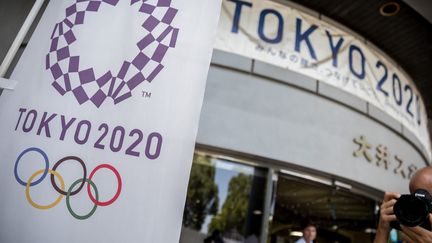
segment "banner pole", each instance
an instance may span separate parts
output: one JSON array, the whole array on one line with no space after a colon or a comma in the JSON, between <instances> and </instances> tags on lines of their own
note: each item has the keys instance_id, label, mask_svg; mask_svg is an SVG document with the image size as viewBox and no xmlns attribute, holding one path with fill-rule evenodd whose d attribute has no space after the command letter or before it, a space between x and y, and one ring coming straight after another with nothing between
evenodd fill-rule
<instances>
[{"instance_id":1,"label":"banner pole","mask_svg":"<svg viewBox=\"0 0 432 243\"><path fill-rule=\"evenodd\" d=\"M16 55L17 52L29 30L36 17L40 10L45 0L36 0L30 12L26 18L16 37L8 51L0 67L0 78L4 77L12 62L12 61Z\"/></svg>"}]
</instances>

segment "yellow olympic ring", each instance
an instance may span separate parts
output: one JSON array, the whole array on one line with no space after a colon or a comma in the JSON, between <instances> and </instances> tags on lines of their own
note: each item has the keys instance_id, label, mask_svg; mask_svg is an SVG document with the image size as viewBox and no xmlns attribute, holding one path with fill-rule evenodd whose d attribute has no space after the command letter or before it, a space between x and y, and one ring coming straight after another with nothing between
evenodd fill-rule
<instances>
[{"instance_id":1,"label":"yellow olympic ring","mask_svg":"<svg viewBox=\"0 0 432 243\"><path fill-rule=\"evenodd\" d=\"M29 190L30 186L31 183L34 178L45 171L46 170L42 169L37 171L32 175L31 175L27 182L26 188L25 193L26 191L26 197L28 202L35 208L44 210L45 209L49 209L54 207L60 202L63 197L62 193L54 202L48 205L40 205L36 203L31 199ZM64 191L65 187L64 181L61 175L57 172L52 170L48 170L48 173L52 174L58 178L60 181L62 191L63 189Z\"/></svg>"}]
</instances>

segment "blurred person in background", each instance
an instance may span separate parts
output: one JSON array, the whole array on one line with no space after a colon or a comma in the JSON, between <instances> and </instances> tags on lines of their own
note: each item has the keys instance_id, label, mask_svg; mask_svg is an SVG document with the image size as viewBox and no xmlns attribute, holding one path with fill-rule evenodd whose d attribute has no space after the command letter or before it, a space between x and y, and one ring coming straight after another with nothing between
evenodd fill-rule
<instances>
[{"instance_id":1,"label":"blurred person in background","mask_svg":"<svg viewBox=\"0 0 432 243\"><path fill-rule=\"evenodd\" d=\"M313 243L317 235L317 228L315 224L309 221L308 221L302 224L302 230L303 236L298 240L294 243Z\"/></svg>"}]
</instances>

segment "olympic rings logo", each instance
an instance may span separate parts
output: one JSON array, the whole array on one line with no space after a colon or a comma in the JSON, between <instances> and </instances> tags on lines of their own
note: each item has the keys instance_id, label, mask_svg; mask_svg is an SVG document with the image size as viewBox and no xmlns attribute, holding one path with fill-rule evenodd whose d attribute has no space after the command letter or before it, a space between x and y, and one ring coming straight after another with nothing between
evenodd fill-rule
<instances>
[{"instance_id":1,"label":"olympic rings logo","mask_svg":"<svg viewBox=\"0 0 432 243\"><path fill-rule=\"evenodd\" d=\"M106 206L110 205L116 201L120 195L122 186L122 181L119 172L112 166L108 164L101 164L95 167L91 172L87 179L87 169L83 160L75 156L68 156L61 159L55 163L51 170L49 167L49 162L48 157L45 152L40 149L35 147L31 147L26 149L20 153L16 160L14 168L14 176L18 183L25 187L25 192L26 198L30 205L37 209L46 210L54 207L61 201L64 196L66 196L66 205L69 212L74 218L81 220L87 219L95 213L97 206ZM92 179L97 171L104 168L110 170L113 172L117 179L118 186L115 195L110 200L104 201L99 201L99 194L96 186ZM37 185L43 181L49 173L52 186L59 194L56 200L50 204L46 205L40 205L33 200L30 195L30 187ZM38 170L29 177L27 181L23 181L18 174L18 164L22 157L29 152L37 152L43 157L45 164L45 169ZM60 165L67 161L77 161L82 166L83 172L83 177L73 182L66 192L65 190L65 184L63 178L56 170ZM71 206L70 197L79 193L84 187L86 182L87 184L86 188L88 196L94 204L94 206L88 214L84 215L79 215L74 212ZM60 187L56 182L54 177L56 177L60 183ZM40 175L41 175L39 179L35 180L35 178ZM91 186L94 191L94 196L90 187Z\"/></svg>"}]
</instances>

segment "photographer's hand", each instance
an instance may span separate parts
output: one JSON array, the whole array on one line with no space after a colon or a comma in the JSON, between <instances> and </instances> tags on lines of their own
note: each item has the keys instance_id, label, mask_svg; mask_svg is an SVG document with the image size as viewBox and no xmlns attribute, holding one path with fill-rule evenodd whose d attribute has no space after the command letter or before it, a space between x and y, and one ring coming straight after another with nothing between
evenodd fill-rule
<instances>
[{"instance_id":1,"label":"photographer's hand","mask_svg":"<svg viewBox=\"0 0 432 243\"><path fill-rule=\"evenodd\" d=\"M415 227L408 227L400 225L404 234L403 237L403 242L412 243L428 243L432 242L432 232L425 229L419 226ZM431 226L432 224L432 216L430 213L429 215L429 219Z\"/></svg>"},{"instance_id":2,"label":"photographer's hand","mask_svg":"<svg viewBox=\"0 0 432 243\"><path fill-rule=\"evenodd\" d=\"M388 242L389 234L391 229L390 224L391 221L395 221L396 220L396 216L395 216L393 211L393 207L396 202L397 198L400 198L400 193L386 192L384 196L383 202L380 208L380 216L379 223L377 228L377 232L375 238L374 243L386 243Z\"/></svg>"}]
</instances>

